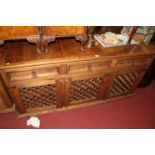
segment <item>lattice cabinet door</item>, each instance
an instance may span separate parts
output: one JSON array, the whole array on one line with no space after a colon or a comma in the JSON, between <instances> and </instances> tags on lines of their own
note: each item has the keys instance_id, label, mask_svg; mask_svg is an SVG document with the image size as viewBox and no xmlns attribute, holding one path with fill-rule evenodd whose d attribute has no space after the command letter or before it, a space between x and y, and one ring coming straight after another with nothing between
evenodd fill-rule
<instances>
[{"instance_id":1,"label":"lattice cabinet door","mask_svg":"<svg viewBox=\"0 0 155 155\"><path fill-rule=\"evenodd\" d=\"M28 87L21 87L19 88L15 87L11 88L11 94L13 99L14 99L16 106L17 110L18 108L19 113L23 113L37 111L37 110L39 111L45 109L53 109L59 107L57 104L56 91L56 84L54 83L52 84L43 85Z\"/></svg>"},{"instance_id":2,"label":"lattice cabinet door","mask_svg":"<svg viewBox=\"0 0 155 155\"><path fill-rule=\"evenodd\" d=\"M71 105L76 104L80 104L78 103L93 101L102 99L106 91L106 89L108 85L109 77L111 76L103 76L101 77L94 77L87 79L72 80L71 84L70 85L70 92L69 101Z\"/></svg>"},{"instance_id":3,"label":"lattice cabinet door","mask_svg":"<svg viewBox=\"0 0 155 155\"><path fill-rule=\"evenodd\" d=\"M122 73L115 76L111 84L111 87L109 87L108 96L109 97L113 97L120 96L132 93L135 89L137 85L143 76L144 75L144 71L133 71L135 72Z\"/></svg>"}]
</instances>

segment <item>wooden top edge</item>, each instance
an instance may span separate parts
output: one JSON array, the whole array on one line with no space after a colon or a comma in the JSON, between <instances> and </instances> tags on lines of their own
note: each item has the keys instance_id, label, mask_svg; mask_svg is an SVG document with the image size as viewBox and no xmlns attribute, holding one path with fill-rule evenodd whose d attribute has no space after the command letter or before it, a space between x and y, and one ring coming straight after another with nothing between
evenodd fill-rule
<instances>
[{"instance_id":1,"label":"wooden top edge","mask_svg":"<svg viewBox=\"0 0 155 155\"><path fill-rule=\"evenodd\" d=\"M140 48L138 52L132 52L134 53L126 52L120 52L119 54L119 49L124 48L126 47L121 47L117 48L117 47L112 48L112 50L116 49L116 51L111 51L111 49L107 48L102 48L98 46L94 47L90 48L92 49L87 49L81 53L80 49L79 51L78 48L79 44L75 46L75 50L77 50L73 53L71 53L74 48L74 46L69 52L70 56L67 55L67 53L68 47L65 45L70 45L69 42L66 42L63 47L58 49L63 51L59 51L60 52L57 58L57 54L55 57L51 57L52 54L50 54L50 58L43 58L32 60L22 61L14 62L8 63L10 62L6 62L6 59L0 62L0 69L6 68L10 68L26 66L38 65L45 64L43 65L50 64L54 64L58 63L62 64L68 62L68 63L78 61L97 60L102 60L118 58L133 57L137 56L141 57L146 56L150 56L154 57L155 55L155 48L151 47L147 47L147 46L143 44L137 45L141 47ZM20 52L17 54L13 55L13 52L12 55L11 54L13 60L13 57L21 57L17 55L22 53L19 51L12 50L15 52ZM74 42L74 44L78 44L76 43ZM23 57L25 56L23 53ZM56 52L58 53L58 51L55 52L56 54ZM59 44L61 44L60 41ZM18 49L21 50L21 48ZM53 46L52 44L51 47ZM11 50L8 52L10 52ZM1 50L2 52L2 49Z\"/></svg>"}]
</instances>

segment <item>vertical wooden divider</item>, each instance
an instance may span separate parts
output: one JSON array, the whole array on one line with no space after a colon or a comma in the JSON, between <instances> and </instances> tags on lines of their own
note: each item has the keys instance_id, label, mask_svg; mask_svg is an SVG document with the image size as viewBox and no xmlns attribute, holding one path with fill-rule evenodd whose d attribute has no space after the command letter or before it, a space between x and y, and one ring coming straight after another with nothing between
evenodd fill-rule
<instances>
[{"instance_id":1,"label":"vertical wooden divider","mask_svg":"<svg viewBox=\"0 0 155 155\"><path fill-rule=\"evenodd\" d=\"M14 101L15 102L20 114L22 114L26 112L26 110L25 109L22 101L21 98L19 91L20 90L16 87L12 87L10 90L13 97Z\"/></svg>"},{"instance_id":2,"label":"vertical wooden divider","mask_svg":"<svg viewBox=\"0 0 155 155\"><path fill-rule=\"evenodd\" d=\"M105 96L106 92L107 89L110 83L109 82L111 78L111 75L104 75L102 79L102 81L99 92L97 98L100 99L101 99Z\"/></svg>"},{"instance_id":3,"label":"vertical wooden divider","mask_svg":"<svg viewBox=\"0 0 155 155\"><path fill-rule=\"evenodd\" d=\"M65 107L69 105L70 88L71 83L71 79L59 79L61 80L56 80L56 90L57 102L57 106L58 108L62 108L64 105Z\"/></svg>"}]
</instances>

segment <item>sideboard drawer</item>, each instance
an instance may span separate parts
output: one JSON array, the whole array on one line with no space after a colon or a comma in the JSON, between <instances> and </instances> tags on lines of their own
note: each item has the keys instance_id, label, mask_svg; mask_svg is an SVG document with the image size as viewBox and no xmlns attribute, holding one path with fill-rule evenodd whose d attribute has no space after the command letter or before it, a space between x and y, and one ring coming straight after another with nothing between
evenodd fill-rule
<instances>
[{"instance_id":1,"label":"sideboard drawer","mask_svg":"<svg viewBox=\"0 0 155 155\"><path fill-rule=\"evenodd\" d=\"M77 65L72 65L68 66L69 70L68 68L68 73L72 73L70 74L75 73L81 73L88 72L89 69L88 64L79 64Z\"/></svg>"},{"instance_id":2,"label":"sideboard drawer","mask_svg":"<svg viewBox=\"0 0 155 155\"><path fill-rule=\"evenodd\" d=\"M33 70L33 72L32 73L34 78L50 78L51 76L58 75L57 68L58 67L52 67L54 68L50 67L52 68L48 67L50 68L45 68Z\"/></svg>"},{"instance_id":3,"label":"sideboard drawer","mask_svg":"<svg viewBox=\"0 0 155 155\"><path fill-rule=\"evenodd\" d=\"M106 60L108 61L102 61L94 63L92 63L92 71L102 71L108 69L112 68L111 67L112 61L110 60Z\"/></svg>"},{"instance_id":4,"label":"sideboard drawer","mask_svg":"<svg viewBox=\"0 0 155 155\"><path fill-rule=\"evenodd\" d=\"M9 72L6 74L8 78L8 80L12 82L14 81L18 81L21 80L19 81L23 80L27 80L32 79L32 71L22 71L18 72Z\"/></svg>"},{"instance_id":5,"label":"sideboard drawer","mask_svg":"<svg viewBox=\"0 0 155 155\"><path fill-rule=\"evenodd\" d=\"M145 58L147 57L143 58L135 59L122 60L118 60L116 66L116 67L120 68L124 67L128 67L141 66L146 66L150 64L152 60L151 58Z\"/></svg>"},{"instance_id":6,"label":"sideboard drawer","mask_svg":"<svg viewBox=\"0 0 155 155\"><path fill-rule=\"evenodd\" d=\"M9 83L10 82L16 82L25 80L29 80L41 78L51 78L51 76L53 76L58 75L58 71L56 70L58 70L57 66L53 67L43 68L38 68L30 70L26 70L22 69L25 71L14 71L6 72L5 75Z\"/></svg>"},{"instance_id":7,"label":"sideboard drawer","mask_svg":"<svg viewBox=\"0 0 155 155\"><path fill-rule=\"evenodd\" d=\"M99 71L103 71L107 69L110 69L112 61L110 60L105 60L107 61L103 60L105 61L90 61L86 63L82 64L69 65L68 73L81 73L92 72L92 71L94 72Z\"/></svg>"}]
</instances>

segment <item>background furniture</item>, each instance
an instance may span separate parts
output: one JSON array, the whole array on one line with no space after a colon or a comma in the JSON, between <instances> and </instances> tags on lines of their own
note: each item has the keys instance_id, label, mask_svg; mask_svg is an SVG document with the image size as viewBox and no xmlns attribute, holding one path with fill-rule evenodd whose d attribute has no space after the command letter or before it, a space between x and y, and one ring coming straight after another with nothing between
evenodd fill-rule
<instances>
[{"instance_id":1,"label":"background furniture","mask_svg":"<svg viewBox=\"0 0 155 155\"><path fill-rule=\"evenodd\" d=\"M95 31L94 29L95 33L97 33L102 34L106 32L112 32L118 34L120 34L123 27L124 26L95 26Z\"/></svg>"},{"instance_id":2,"label":"background furniture","mask_svg":"<svg viewBox=\"0 0 155 155\"><path fill-rule=\"evenodd\" d=\"M0 45L4 44L4 41L7 40L19 40L26 39L28 42L36 44L37 48L37 52L41 53L42 52L47 52L48 50L48 45L49 43L54 41L56 37L75 37L76 39L77 40L81 42L81 50L83 50L83 47L87 40L88 39L87 34L87 27L85 26L0 26Z\"/></svg>"}]
</instances>

